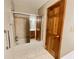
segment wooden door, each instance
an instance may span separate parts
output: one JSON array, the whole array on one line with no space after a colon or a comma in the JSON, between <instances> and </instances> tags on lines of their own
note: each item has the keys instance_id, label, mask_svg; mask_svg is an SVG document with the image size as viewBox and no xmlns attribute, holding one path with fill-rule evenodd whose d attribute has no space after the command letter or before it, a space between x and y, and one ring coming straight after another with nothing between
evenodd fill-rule
<instances>
[{"instance_id":1,"label":"wooden door","mask_svg":"<svg viewBox=\"0 0 79 59\"><path fill-rule=\"evenodd\" d=\"M59 59L60 54L60 50L61 38L62 30L63 20L64 10L63 6L64 7L61 1L59 2L58 2L52 6L48 8L48 12L47 17L48 15L47 23L46 36L46 48L49 52L50 53L56 58L54 59Z\"/></svg>"},{"instance_id":2,"label":"wooden door","mask_svg":"<svg viewBox=\"0 0 79 59\"><path fill-rule=\"evenodd\" d=\"M41 16L37 16L36 19L36 40L41 40L41 23L42 17Z\"/></svg>"},{"instance_id":3,"label":"wooden door","mask_svg":"<svg viewBox=\"0 0 79 59\"><path fill-rule=\"evenodd\" d=\"M30 31L29 24L29 18L27 17L15 16L15 26L16 36L15 40L16 38L16 43L18 44L22 44L30 42L30 35L29 37L30 32L29 29Z\"/></svg>"}]
</instances>

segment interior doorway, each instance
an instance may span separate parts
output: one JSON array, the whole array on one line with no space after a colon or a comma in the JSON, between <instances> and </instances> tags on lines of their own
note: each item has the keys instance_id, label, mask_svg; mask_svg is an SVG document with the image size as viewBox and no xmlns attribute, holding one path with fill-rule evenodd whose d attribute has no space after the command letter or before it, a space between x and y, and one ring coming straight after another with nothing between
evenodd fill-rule
<instances>
[{"instance_id":1,"label":"interior doorway","mask_svg":"<svg viewBox=\"0 0 79 59\"><path fill-rule=\"evenodd\" d=\"M29 16L27 16L15 14L14 18L15 28L15 38L17 46L19 44L29 43L30 41L30 35L29 37L30 33L29 34L30 30L29 32L30 27Z\"/></svg>"},{"instance_id":2,"label":"interior doorway","mask_svg":"<svg viewBox=\"0 0 79 59\"><path fill-rule=\"evenodd\" d=\"M41 39L41 23L42 17L41 16L33 15L28 15L16 13L14 14L14 18L15 32L15 39L17 46L19 44L30 43L30 41L35 40L36 40L40 41Z\"/></svg>"},{"instance_id":3,"label":"interior doorway","mask_svg":"<svg viewBox=\"0 0 79 59\"><path fill-rule=\"evenodd\" d=\"M60 54L61 40L62 32L63 24L64 10L64 1L60 1L56 3L48 8L47 13L47 23L46 36L46 44L45 42L46 48L49 52L49 53L55 57L55 59L60 59Z\"/></svg>"},{"instance_id":4,"label":"interior doorway","mask_svg":"<svg viewBox=\"0 0 79 59\"><path fill-rule=\"evenodd\" d=\"M42 16L35 16L31 15L30 18L30 37L31 39L35 39L39 41L40 39L41 41L41 24Z\"/></svg>"}]
</instances>

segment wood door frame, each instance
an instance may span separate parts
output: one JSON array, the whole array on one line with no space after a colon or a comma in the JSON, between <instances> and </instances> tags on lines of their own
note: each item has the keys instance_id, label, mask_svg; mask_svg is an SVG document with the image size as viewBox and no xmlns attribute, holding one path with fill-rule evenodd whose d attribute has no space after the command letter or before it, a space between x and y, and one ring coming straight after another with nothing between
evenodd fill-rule
<instances>
[{"instance_id":1,"label":"wood door frame","mask_svg":"<svg viewBox=\"0 0 79 59\"><path fill-rule=\"evenodd\" d=\"M66 0L61 0L57 2L56 3L49 7L48 6L47 13L47 20L48 22L48 11L49 13L48 9L51 7L54 7L52 8L56 7L56 4L57 6L60 1L62 4L62 10L61 10L63 13L62 18L62 22L61 31L60 36L61 34L60 39L60 44L59 48L58 59L60 59L61 46L62 36L63 31L64 19L65 12L66 4ZM47 41L47 23L46 24L46 39ZM45 48L46 46L46 42L45 43ZM56 59L56 58L55 57L55 59Z\"/></svg>"},{"instance_id":2,"label":"wood door frame","mask_svg":"<svg viewBox=\"0 0 79 59\"><path fill-rule=\"evenodd\" d=\"M36 16L36 40L40 41L41 39L41 28L42 16ZM38 21L40 22L39 26L40 24L39 30L37 29L38 27ZM38 35L39 32L39 37ZM39 20L39 18L40 18L40 19ZM39 39L38 40L38 38L39 38Z\"/></svg>"}]
</instances>

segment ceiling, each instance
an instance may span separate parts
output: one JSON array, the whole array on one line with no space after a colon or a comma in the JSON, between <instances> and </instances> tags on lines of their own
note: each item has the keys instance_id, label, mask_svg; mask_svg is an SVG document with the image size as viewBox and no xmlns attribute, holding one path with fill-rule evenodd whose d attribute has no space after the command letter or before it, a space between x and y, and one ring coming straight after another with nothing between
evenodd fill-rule
<instances>
[{"instance_id":1,"label":"ceiling","mask_svg":"<svg viewBox=\"0 0 79 59\"><path fill-rule=\"evenodd\" d=\"M26 13L33 12L33 13L37 12L38 9L44 4L48 1L50 0L13 0L14 4L14 7L15 11L24 12L28 12Z\"/></svg>"}]
</instances>

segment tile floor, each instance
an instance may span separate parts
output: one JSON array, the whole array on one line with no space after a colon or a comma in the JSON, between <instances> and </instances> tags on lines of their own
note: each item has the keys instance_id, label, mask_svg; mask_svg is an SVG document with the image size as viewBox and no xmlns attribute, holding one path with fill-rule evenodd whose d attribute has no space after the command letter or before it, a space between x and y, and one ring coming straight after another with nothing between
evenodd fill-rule
<instances>
[{"instance_id":1,"label":"tile floor","mask_svg":"<svg viewBox=\"0 0 79 59\"><path fill-rule=\"evenodd\" d=\"M45 50L43 46L43 41L39 41L31 40L31 43L20 45L17 46L8 50L8 51L5 52L8 54L5 55L5 59L54 59L54 57L49 54L48 51ZM70 55L62 58L61 59L74 59L72 57L70 58Z\"/></svg>"},{"instance_id":2,"label":"tile floor","mask_svg":"<svg viewBox=\"0 0 79 59\"><path fill-rule=\"evenodd\" d=\"M43 46L43 42L42 41L38 42L40 41L36 41L32 40L31 43L26 44L22 45L19 45L11 49L10 49L7 51L5 52L7 53L5 58L8 59L54 59L53 56L52 56L45 50Z\"/></svg>"}]
</instances>

